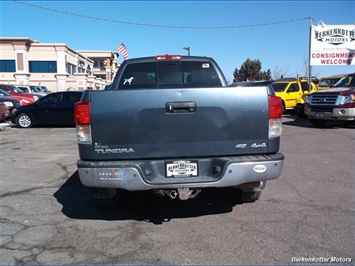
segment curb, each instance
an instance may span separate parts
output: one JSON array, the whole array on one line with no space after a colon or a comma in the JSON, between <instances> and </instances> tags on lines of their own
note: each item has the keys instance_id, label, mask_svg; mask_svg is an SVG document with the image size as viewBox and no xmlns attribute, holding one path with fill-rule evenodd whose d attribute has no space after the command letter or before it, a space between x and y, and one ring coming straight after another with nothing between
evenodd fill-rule
<instances>
[{"instance_id":1,"label":"curb","mask_svg":"<svg viewBox=\"0 0 355 266\"><path fill-rule=\"evenodd\" d=\"M5 130L5 129L10 127L10 123L0 123L0 131Z\"/></svg>"}]
</instances>

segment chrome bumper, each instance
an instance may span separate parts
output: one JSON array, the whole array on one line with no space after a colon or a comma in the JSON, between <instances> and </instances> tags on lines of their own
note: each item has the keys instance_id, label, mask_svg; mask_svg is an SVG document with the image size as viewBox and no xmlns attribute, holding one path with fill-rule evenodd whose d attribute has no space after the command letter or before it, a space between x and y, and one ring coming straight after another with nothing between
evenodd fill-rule
<instances>
[{"instance_id":1,"label":"chrome bumper","mask_svg":"<svg viewBox=\"0 0 355 266\"><path fill-rule=\"evenodd\" d=\"M327 120L348 120L350 121L355 119L355 108L335 108L331 109L328 111L321 111L313 110L309 107L305 107L304 111L306 115L310 118L322 119Z\"/></svg>"},{"instance_id":2,"label":"chrome bumper","mask_svg":"<svg viewBox=\"0 0 355 266\"><path fill-rule=\"evenodd\" d=\"M200 165L199 174L197 177L165 177L165 160L145 161L113 161L97 162L78 160L77 164L79 177L83 185L87 187L115 188L124 189L130 191L137 191L157 189L186 188L229 187L236 186L247 183L277 179L281 174L284 158L283 154L279 153L274 155L250 156L226 157L218 158L202 159L198 160Z\"/></svg>"}]
</instances>

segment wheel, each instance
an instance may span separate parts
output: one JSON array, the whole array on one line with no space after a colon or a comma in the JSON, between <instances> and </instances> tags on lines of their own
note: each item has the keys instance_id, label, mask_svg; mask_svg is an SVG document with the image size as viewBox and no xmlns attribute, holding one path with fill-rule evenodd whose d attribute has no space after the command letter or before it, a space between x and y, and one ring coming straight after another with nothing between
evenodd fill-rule
<instances>
[{"instance_id":1,"label":"wheel","mask_svg":"<svg viewBox=\"0 0 355 266\"><path fill-rule=\"evenodd\" d=\"M16 119L16 123L18 127L23 128L28 128L32 127L32 121L31 117L24 113L20 114Z\"/></svg>"},{"instance_id":2,"label":"wheel","mask_svg":"<svg viewBox=\"0 0 355 266\"><path fill-rule=\"evenodd\" d=\"M262 191L243 191L242 189L240 198L239 200L241 203L254 202L258 200L260 198L261 194Z\"/></svg>"},{"instance_id":3,"label":"wheel","mask_svg":"<svg viewBox=\"0 0 355 266\"><path fill-rule=\"evenodd\" d=\"M303 119L307 118L307 116L304 112L304 105L302 104L297 104L295 107L294 112L297 116L298 118Z\"/></svg>"},{"instance_id":4,"label":"wheel","mask_svg":"<svg viewBox=\"0 0 355 266\"><path fill-rule=\"evenodd\" d=\"M311 122L313 126L319 127L324 126L326 122L325 120L315 119L310 119L310 123Z\"/></svg>"},{"instance_id":5,"label":"wheel","mask_svg":"<svg viewBox=\"0 0 355 266\"><path fill-rule=\"evenodd\" d=\"M102 208L108 208L112 207L116 204L117 196L117 190L114 188L89 188L91 198L95 206Z\"/></svg>"}]
</instances>

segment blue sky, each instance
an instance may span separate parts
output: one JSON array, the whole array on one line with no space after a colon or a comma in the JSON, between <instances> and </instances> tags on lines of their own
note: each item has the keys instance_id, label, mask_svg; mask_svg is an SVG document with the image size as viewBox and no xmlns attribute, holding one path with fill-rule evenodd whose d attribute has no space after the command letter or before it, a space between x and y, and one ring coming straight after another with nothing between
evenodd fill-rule
<instances>
[{"instance_id":1,"label":"blue sky","mask_svg":"<svg viewBox=\"0 0 355 266\"><path fill-rule=\"evenodd\" d=\"M188 54L182 47L190 47L191 55L208 56L213 57L221 67L228 81L232 81L234 68L239 68L248 59L261 61L263 71L283 70L287 76L304 75L305 63L308 59L309 47L310 16L316 24L322 21L328 25L349 25L355 23L355 1L17 1L1 1L0 6L1 17L0 33L1 37L27 37L45 43L64 43L75 50L107 50L116 51L116 47L122 43L126 45L130 58L144 56L163 54ZM314 66L311 73L319 77L355 71L355 66ZM21 4L20 2L38 6L42 8ZM124 61L120 55L119 62ZM60 11L56 12L48 9Z\"/></svg>"}]
</instances>

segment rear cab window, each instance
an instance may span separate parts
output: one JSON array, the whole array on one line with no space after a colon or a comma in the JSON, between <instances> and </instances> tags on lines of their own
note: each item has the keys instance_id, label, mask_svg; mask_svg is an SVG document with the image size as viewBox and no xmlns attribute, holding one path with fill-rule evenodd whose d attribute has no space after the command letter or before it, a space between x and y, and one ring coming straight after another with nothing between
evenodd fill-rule
<instances>
[{"instance_id":1,"label":"rear cab window","mask_svg":"<svg viewBox=\"0 0 355 266\"><path fill-rule=\"evenodd\" d=\"M222 83L216 70L211 63L207 62L191 61L172 61L161 61L142 63L135 63L129 64L125 67L119 86L120 89L149 88L176 88L221 87Z\"/></svg>"}]
</instances>

